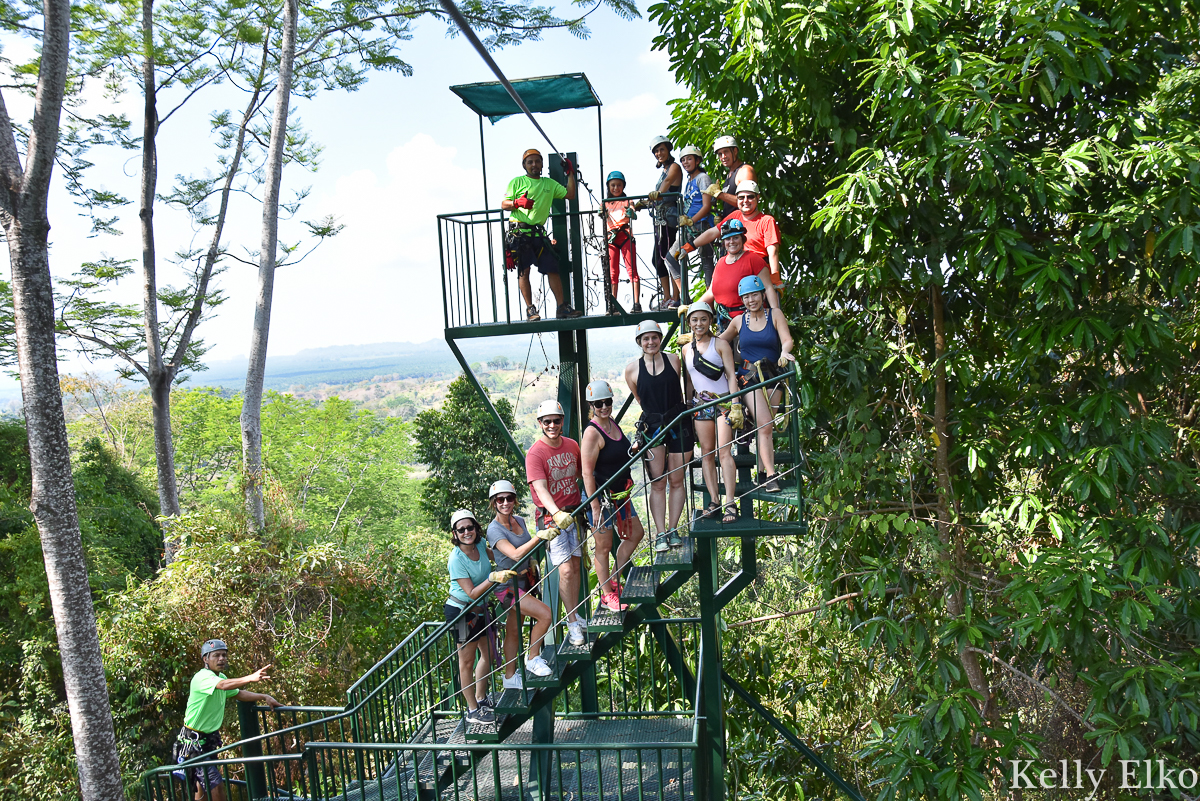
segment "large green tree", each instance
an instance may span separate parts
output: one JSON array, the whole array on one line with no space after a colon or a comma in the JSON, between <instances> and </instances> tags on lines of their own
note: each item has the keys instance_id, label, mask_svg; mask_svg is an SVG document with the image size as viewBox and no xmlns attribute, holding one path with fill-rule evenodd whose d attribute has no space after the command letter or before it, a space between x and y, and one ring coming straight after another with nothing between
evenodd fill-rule
<instances>
[{"instance_id":1,"label":"large green tree","mask_svg":"<svg viewBox=\"0 0 1200 801\"><path fill-rule=\"evenodd\" d=\"M1082 758L1117 771L1117 757L1194 764L1200 750L1199 609L1194 603L1200 523L1195 442L1195 299L1200 251L1200 74L1196 3L963 2L767 3L657 5L651 9L678 77L693 93L674 107L676 139L704 143L733 132L763 179L765 205L781 220L787 245L785 305L795 316L809 417L805 440L814 469L812 538L805 550L805 578L828 598L861 592L852 603L828 607L815 628L850 633L862 653L885 654L896 676L879 714L841 710L841 742L860 747L882 797L972 797L1008 791L1007 759ZM807 668L837 675L833 661L810 651Z\"/></svg>"},{"instance_id":2,"label":"large green tree","mask_svg":"<svg viewBox=\"0 0 1200 801\"><path fill-rule=\"evenodd\" d=\"M469 509L483 520L488 519L488 490L492 482L503 479L510 480L522 495L525 484L523 466L509 448L501 430L465 376L461 376L449 385L443 408L423 411L414 419L417 460L428 466L429 474L422 484L422 506L437 527L448 529L450 515L459 508ZM496 410L504 424L511 432L515 427L513 407L505 397L494 402Z\"/></svg>"}]
</instances>

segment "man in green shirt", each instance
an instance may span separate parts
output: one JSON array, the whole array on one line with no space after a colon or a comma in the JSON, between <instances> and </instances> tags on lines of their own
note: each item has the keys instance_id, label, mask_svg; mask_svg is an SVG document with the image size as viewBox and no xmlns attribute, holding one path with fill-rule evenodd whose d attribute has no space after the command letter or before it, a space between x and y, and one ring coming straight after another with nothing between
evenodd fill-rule
<instances>
[{"instance_id":1,"label":"man in green shirt","mask_svg":"<svg viewBox=\"0 0 1200 801\"><path fill-rule=\"evenodd\" d=\"M183 727L179 733L175 749L175 764L221 748L220 729L223 723L227 700L232 697L245 701L260 702L275 708L282 705L269 695L251 692L241 689L245 685L270 679L267 672L272 665L267 665L244 677L231 679L222 672L228 667L228 650L224 640L210 639L201 646L201 659L205 667L192 677ZM214 765L188 770L188 783L196 786L196 801L226 801L224 781L219 768Z\"/></svg>"},{"instance_id":2,"label":"man in green shirt","mask_svg":"<svg viewBox=\"0 0 1200 801\"><path fill-rule=\"evenodd\" d=\"M564 300L558 262L553 245L543 227L551 211L554 200L575 199L577 186L574 166L564 158L564 170L568 176L566 187L548 177L542 177L543 159L539 151L531 149L524 153L522 161L526 174L510 180L501 208L510 212L510 230L506 239L507 259L510 267L518 270L518 286L527 305L527 319L533 321L542 319L533 301L529 272L534 263L545 277L557 303L556 318L568 318L582 316L583 312L575 310Z\"/></svg>"}]
</instances>

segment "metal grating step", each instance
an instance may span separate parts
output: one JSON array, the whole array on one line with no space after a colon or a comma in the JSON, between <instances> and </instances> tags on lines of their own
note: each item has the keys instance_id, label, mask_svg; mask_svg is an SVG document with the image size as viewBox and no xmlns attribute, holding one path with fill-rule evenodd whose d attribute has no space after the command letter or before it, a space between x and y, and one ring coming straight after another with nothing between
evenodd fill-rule
<instances>
[{"instance_id":1,"label":"metal grating step","mask_svg":"<svg viewBox=\"0 0 1200 801\"><path fill-rule=\"evenodd\" d=\"M500 742L500 728L506 716L497 713L494 723L473 723L465 726L464 737L466 742ZM464 717L464 725L467 722Z\"/></svg>"},{"instance_id":2,"label":"metal grating step","mask_svg":"<svg viewBox=\"0 0 1200 801\"><path fill-rule=\"evenodd\" d=\"M625 612L620 612L614 611L601 607L600 611L595 614L588 622L588 631L595 633L619 632L623 631L623 623Z\"/></svg>"},{"instance_id":3,"label":"metal grating step","mask_svg":"<svg viewBox=\"0 0 1200 801\"><path fill-rule=\"evenodd\" d=\"M562 664L556 657L555 651L552 645L546 644L542 649L541 655L553 672L548 676L540 677L527 672L524 679L527 689L550 688L557 688L560 684Z\"/></svg>"},{"instance_id":4,"label":"metal grating step","mask_svg":"<svg viewBox=\"0 0 1200 801\"><path fill-rule=\"evenodd\" d=\"M621 598L622 602L630 605L657 602L656 593L658 581L658 574L649 566L633 566L629 572Z\"/></svg>"},{"instance_id":5,"label":"metal grating step","mask_svg":"<svg viewBox=\"0 0 1200 801\"><path fill-rule=\"evenodd\" d=\"M692 525L692 537L773 536L786 536L806 532L806 525L803 521L793 522L782 522L762 520L751 517L741 517L736 522L725 524L717 520L699 520Z\"/></svg>"},{"instance_id":6,"label":"metal grating step","mask_svg":"<svg viewBox=\"0 0 1200 801\"><path fill-rule=\"evenodd\" d=\"M524 714L528 712L531 691L527 689L506 688L495 702L494 708L497 714Z\"/></svg>"},{"instance_id":7,"label":"metal grating step","mask_svg":"<svg viewBox=\"0 0 1200 801\"><path fill-rule=\"evenodd\" d=\"M670 571L675 571L692 566L694 551L694 541L689 537L683 539L682 545L663 552L656 553L652 569L657 572Z\"/></svg>"},{"instance_id":8,"label":"metal grating step","mask_svg":"<svg viewBox=\"0 0 1200 801\"><path fill-rule=\"evenodd\" d=\"M559 663L581 660L590 660L592 656L592 651L598 636L590 631L590 625L584 643L580 645L573 645L567 637L558 647L557 653Z\"/></svg>"},{"instance_id":9,"label":"metal grating step","mask_svg":"<svg viewBox=\"0 0 1200 801\"><path fill-rule=\"evenodd\" d=\"M786 478L779 481L782 491L778 493L772 493L759 489L755 489L749 492L746 497L756 500L772 503L779 503L799 507L803 505L803 496L793 482L789 484Z\"/></svg>"}]
</instances>

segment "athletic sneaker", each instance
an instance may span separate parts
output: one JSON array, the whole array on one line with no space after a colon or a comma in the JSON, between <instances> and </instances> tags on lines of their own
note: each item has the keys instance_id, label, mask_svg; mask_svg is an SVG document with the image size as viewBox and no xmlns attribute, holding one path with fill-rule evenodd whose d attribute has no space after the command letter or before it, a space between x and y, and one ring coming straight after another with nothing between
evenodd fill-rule
<instances>
[{"instance_id":1,"label":"athletic sneaker","mask_svg":"<svg viewBox=\"0 0 1200 801\"><path fill-rule=\"evenodd\" d=\"M477 709L468 711L466 717L468 725L473 724L477 724L494 723L496 718L493 711L483 706L479 706Z\"/></svg>"},{"instance_id":2,"label":"athletic sneaker","mask_svg":"<svg viewBox=\"0 0 1200 801\"><path fill-rule=\"evenodd\" d=\"M671 546L670 545L668 534L659 533L655 538L655 551L660 553L669 550Z\"/></svg>"},{"instance_id":3,"label":"athletic sneaker","mask_svg":"<svg viewBox=\"0 0 1200 801\"><path fill-rule=\"evenodd\" d=\"M613 593L619 597L623 591L623 585L619 578L615 577L610 577L609 583Z\"/></svg>"},{"instance_id":4,"label":"athletic sneaker","mask_svg":"<svg viewBox=\"0 0 1200 801\"><path fill-rule=\"evenodd\" d=\"M565 303L558 306L556 312L556 318L575 318L583 316L584 312L573 309L570 304Z\"/></svg>"},{"instance_id":5,"label":"athletic sneaker","mask_svg":"<svg viewBox=\"0 0 1200 801\"><path fill-rule=\"evenodd\" d=\"M601 605L613 612L626 611L627 605L621 604L619 598L614 592L609 592L601 594Z\"/></svg>"},{"instance_id":6,"label":"athletic sneaker","mask_svg":"<svg viewBox=\"0 0 1200 801\"><path fill-rule=\"evenodd\" d=\"M763 491L770 493L780 493L782 490L778 482L779 474L778 473L767 476L760 477L760 486Z\"/></svg>"},{"instance_id":7,"label":"athletic sneaker","mask_svg":"<svg viewBox=\"0 0 1200 801\"><path fill-rule=\"evenodd\" d=\"M521 673L518 671L511 677L507 677L503 679L503 687L506 689L523 689L523 681Z\"/></svg>"},{"instance_id":8,"label":"athletic sneaker","mask_svg":"<svg viewBox=\"0 0 1200 801\"><path fill-rule=\"evenodd\" d=\"M643 312L642 305L638 302L634 302L631 307L631 313L635 314L639 314Z\"/></svg>"},{"instance_id":9,"label":"athletic sneaker","mask_svg":"<svg viewBox=\"0 0 1200 801\"><path fill-rule=\"evenodd\" d=\"M670 548L676 548L681 546L683 541L679 534L675 529L668 533L668 543Z\"/></svg>"},{"instance_id":10,"label":"athletic sneaker","mask_svg":"<svg viewBox=\"0 0 1200 801\"><path fill-rule=\"evenodd\" d=\"M536 306L531 304L527 306L527 321L538 321L542 319Z\"/></svg>"},{"instance_id":11,"label":"athletic sneaker","mask_svg":"<svg viewBox=\"0 0 1200 801\"><path fill-rule=\"evenodd\" d=\"M525 667L528 672L535 676L540 677L550 676L553 671L551 667L545 661L543 657L539 654L531 659L527 660Z\"/></svg>"},{"instance_id":12,"label":"athletic sneaker","mask_svg":"<svg viewBox=\"0 0 1200 801\"><path fill-rule=\"evenodd\" d=\"M568 624L568 638L570 643L575 646L582 646L586 641L586 636L582 625L578 622L572 622Z\"/></svg>"}]
</instances>

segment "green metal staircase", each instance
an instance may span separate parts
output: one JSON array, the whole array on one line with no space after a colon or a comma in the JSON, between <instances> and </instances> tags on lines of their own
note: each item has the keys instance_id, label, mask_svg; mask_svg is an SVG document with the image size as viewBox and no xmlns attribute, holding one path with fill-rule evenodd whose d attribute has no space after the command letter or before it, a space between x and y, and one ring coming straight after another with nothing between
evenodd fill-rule
<instances>
[{"instance_id":1,"label":"green metal staircase","mask_svg":"<svg viewBox=\"0 0 1200 801\"><path fill-rule=\"evenodd\" d=\"M781 387L790 399L788 427L776 440L776 461L785 478L783 493L765 493L751 481L756 456L740 446L736 460L737 521L692 518L682 547L637 558L625 572L621 598L628 610L589 612L587 581L581 583L580 613L589 617L587 641L574 647L563 635L564 622L557 620L542 651L553 672L544 678L525 673L525 689L494 692L495 724L466 726L459 692L456 648L449 623L424 622L348 690L345 707L284 707L274 710L238 704L243 740L180 766L165 765L143 774L145 801L184 801L193 797L181 770L216 766L227 780L229 801L385 801L482 800L577 801L723 801L725 797L725 705L731 692L757 703L722 666L720 612L756 577L758 537L791 536L806 531L799 431L798 376L791 372L737 393L743 395L759 387ZM439 217L447 340L501 428L502 422L455 344L456 338L556 331L560 340L559 396L572 427L565 433L578 439L589 365L587 331L598 326L634 325L643 318L674 322L674 312L527 322L513 317L513 297L498 246L500 212L489 211ZM577 308L585 308L581 214L574 200L551 218L567 288ZM663 617L663 605L692 581L700 612L696 617ZM737 542L737 572L723 581L718 554ZM689 492L707 502L697 459L685 469ZM856 800L861 797L810 751L808 758ZM763 716L792 744L804 744L761 707ZM557 616L556 582L548 583L550 605ZM545 559L546 546L541 544L534 558ZM717 400L681 414L678 421ZM485 595L463 612L487 602ZM522 453L506 430L511 448Z\"/></svg>"}]
</instances>

